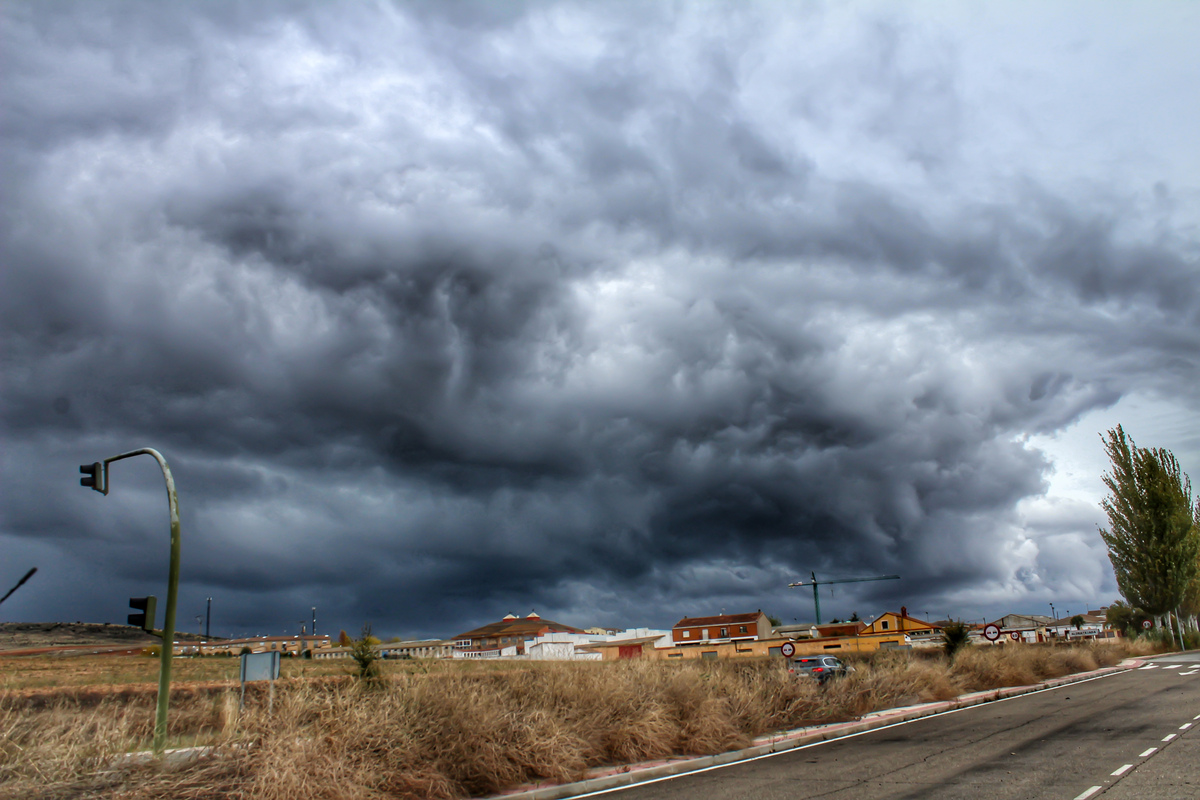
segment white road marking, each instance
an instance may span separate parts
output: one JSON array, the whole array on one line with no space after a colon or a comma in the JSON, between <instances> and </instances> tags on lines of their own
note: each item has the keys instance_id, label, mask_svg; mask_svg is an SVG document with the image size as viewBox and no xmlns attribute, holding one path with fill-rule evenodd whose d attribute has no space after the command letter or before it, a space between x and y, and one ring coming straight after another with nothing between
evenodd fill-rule
<instances>
[{"instance_id":1,"label":"white road marking","mask_svg":"<svg viewBox=\"0 0 1200 800\"><path fill-rule=\"evenodd\" d=\"M1192 723L1184 723L1180 728L1180 730L1188 730L1191 726L1192 728Z\"/></svg>"},{"instance_id":2,"label":"white road marking","mask_svg":"<svg viewBox=\"0 0 1200 800\"><path fill-rule=\"evenodd\" d=\"M1181 676L1185 676L1197 674L1197 670L1191 670L1193 671L1177 673Z\"/></svg>"},{"instance_id":3,"label":"white road marking","mask_svg":"<svg viewBox=\"0 0 1200 800\"><path fill-rule=\"evenodd\" d=\"M1113 776L1120 776L1129 770L1134 766L1131 764L1125 764L1119 768L1115 771L1110 774Z\"/></svg>"},{"instance_id":4,"label":"white road marking","mask_svg":"<svg viewBox=\"0 0 1200 800\"><path fill-rule=\"evenodd\" d=\"M1161 741L1165 742L1169 742L1178 736L1176 735L1178 734L1169 734L1168 736L1164 737Z\"/></svg>"},{"instance_id":5,"label":"white road marking","mask_svg":"<svg viewBox=\"0 0 1200 800\"><path fill-rule=\"evenodd\" d=\"M1102 786L1093 786L1073 799L1075 800L1086 800L1091 797L1102 789Z\"/></svg>"},{"instance_id":6,"label":"white road marking","mask_svg":"<svg viewBox=\"0 0 1200 800\"><path fill-rule=\"evenodd\" d=\"M884 730L909 724L930 718L920 717L884 725L874 729L861 731L820 741L816 741L744 759L703 767L673 775L664 776L636 782L636 786L648 786L654 784L693 776L708 772L802 751L830 744L834 742L865 736ZM1086 683L1097 681L1123 673L1113 672L1082 679L1069 684L1047 687L1018 695L1014 695L989 702L989 706L1011 701L1046 692L1077 687ZM632 783L620 786L601 789L574 796L574 800L580 800L625 791ZM937 712L934 716L947 716L980 707L976 705L959 707L942 712Z\"/></svg>"},{"instance_id":7,"label":"white road marking","mask_svg":"<svg viewBox=\"0 0 1200 800\"><path fill-rule=\"evenodd\" d=\"M1156 752L1158 748L1152 747L1143 752L1144 753L1139 754L1139 758L1145 758L1151 755Z\"/></svg>"},{"instance_id":8,"label":"white road marking","mask_svg":"<svg viewBox=\"0 0 1200 800\"><path fill-rule=\"evenodd\" d=\"M1138 669L1143 671L1146 670L1150 670L1159 668L1159 665L1153 664L1148 664Z\"/></svg>"}]
</instances>

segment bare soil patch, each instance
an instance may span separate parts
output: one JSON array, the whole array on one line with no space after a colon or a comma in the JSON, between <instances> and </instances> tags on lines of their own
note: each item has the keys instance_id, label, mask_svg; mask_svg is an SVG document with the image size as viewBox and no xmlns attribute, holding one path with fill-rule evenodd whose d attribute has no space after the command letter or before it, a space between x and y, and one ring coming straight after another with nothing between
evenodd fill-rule
<instances>
[{"instance_id":1,"label":"bare soil patch","mask_svg":"<svg viewBox=\"0 0 1200 800\"><path fill-rule=\"evenodd\" d=\"M8 651L47 648L70 647L149 647L162 641L137 627L104 623L60 622L18 623L0 623L0 655ZM193 641L201 638L195 633L177 632L175 638L180 641Z\"/></svg>"}]
</instances>

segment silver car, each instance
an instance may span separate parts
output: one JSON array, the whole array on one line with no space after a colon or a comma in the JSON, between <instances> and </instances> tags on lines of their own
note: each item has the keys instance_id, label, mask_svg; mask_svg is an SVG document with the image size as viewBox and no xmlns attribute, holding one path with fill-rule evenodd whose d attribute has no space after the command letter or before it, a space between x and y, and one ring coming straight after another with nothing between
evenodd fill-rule
<instances>
[{"instance_id":1,"label":"silver car","mask_svg":"<svg viewBox=\"0 0 1200 800\"><path fill-rule=\"evenodd\" d=\"M853 668L848 666L835 657L831 656L798 656L789 661L789 673L801 677L809 677L815 679L819 684L823 684L830 679L843 676L853 671Z\"/></svg>"}]
</instances>

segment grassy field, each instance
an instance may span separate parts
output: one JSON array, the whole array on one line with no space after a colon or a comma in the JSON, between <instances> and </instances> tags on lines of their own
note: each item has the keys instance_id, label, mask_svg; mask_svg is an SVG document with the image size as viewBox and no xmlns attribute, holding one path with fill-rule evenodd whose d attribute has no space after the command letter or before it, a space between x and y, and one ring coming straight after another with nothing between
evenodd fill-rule
<instances>
[{"instance_id":1,"label":"grassy field","mask_svg":"<svg viewBox=\"0 0 1200 800\"><path fill-rule=\"evenodd\" d=\"M157 656L125 656L90 655L69 657L55 656L0 657L0 691L56 687L100 685L157 684L160 660ZM188 682L236 681L239 673L239 659L214 657L198 658L176 657L171 664L173 681ZM286 677L312 677L345 673L352 664L347 660L311 660L286 658L281 660L281 676Z\"/></svg>"},{"instance_id":2,"label":"grassy field","mask_svg":"<svg viewBox=\"0 0 1200 800\"><path fill-rule=\"evenodd\" d=\"M757 736L813 723L850 719L885 708L953 697L965 691L1023 684L1115 663L1128 654L1125 648L1015 646L967 649L951 663L941 657L897 651L856 660L857 672L824 688L789 676L778 659L728 662L503 663L389 662L383 679L371 685L345 675L347 662L293 662L269 710L263 693L251 693L242 712L233 684L191 691L185 682L172 700L170 744L215 744L215 755L184 767L111 768L119 755L147 747L152 731L154 692L93 692L70 688L107 682L116 687L154 675L145 664L119 665L61 659L50 667L64 670L61 690L28 685L0 694L0 797L257 798L448 798L487 795L531 781L567 781L581 778L589 768L685 755L711 754L745 746ZM209 658L178 670L202 682L218 679L238 661ZM7 679L12 665L0 662Z\"/></svg>"}]
</instances>

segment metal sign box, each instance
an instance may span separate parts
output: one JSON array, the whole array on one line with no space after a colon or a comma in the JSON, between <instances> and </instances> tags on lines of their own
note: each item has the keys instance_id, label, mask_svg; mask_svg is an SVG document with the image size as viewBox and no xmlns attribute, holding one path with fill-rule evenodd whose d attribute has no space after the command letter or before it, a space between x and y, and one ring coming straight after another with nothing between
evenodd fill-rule
<instances>
[{"instance_id":1,"label":"metal sign box","mask_svg":"<svg viewBox=\"0 0 1200 800\"><path fill-rule=\"evenodd\" d=\"M240 678L242 683L267 680L272 682L280 677L280 653L276 651L257 653L246 653L241 655L240 672Z\"/></svg>"}]
</instances>

